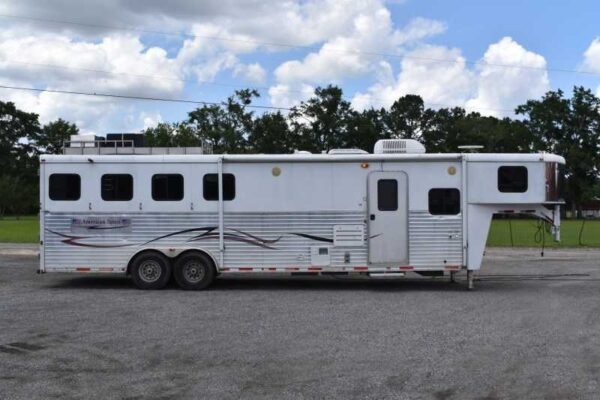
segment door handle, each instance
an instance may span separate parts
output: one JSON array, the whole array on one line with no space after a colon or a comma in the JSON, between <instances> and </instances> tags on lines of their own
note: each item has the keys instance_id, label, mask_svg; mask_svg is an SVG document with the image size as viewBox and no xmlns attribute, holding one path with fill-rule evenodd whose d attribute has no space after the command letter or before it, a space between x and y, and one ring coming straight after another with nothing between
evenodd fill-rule
<instances>
[{"instance_id":1,"label":"door handle","mask_svg":"<svg viewBox=\"0 0 600 400\"><path fill-rule=\"evenodd\" d=\"M377 218L376 217L375 214L371 214L370 216L370 220L373 221Z\"/></svg>"}]
</instances>

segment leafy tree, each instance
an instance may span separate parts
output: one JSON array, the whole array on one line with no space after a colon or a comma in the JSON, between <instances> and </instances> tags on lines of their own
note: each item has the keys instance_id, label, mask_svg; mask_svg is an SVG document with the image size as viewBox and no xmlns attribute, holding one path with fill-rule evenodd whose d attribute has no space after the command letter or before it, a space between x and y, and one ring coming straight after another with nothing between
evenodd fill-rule
<instances>
[{"instance_id":1,"label":"leafy tree","mask_svg":"<svg viewBox=\"0 0 600 400\"><path fill-rule=\"evenodd\" d=\"M155 127L149 127L143 132L145 136L146 140L146 144L151 147L169 147L174 146L173 138L174 130L173 125L168 123L161 122Z\"/></svg>"},{"instance_id":2,"label":"leafy tree","mask_svg":"<svg viewBox=\"0 0 600 400\"><path fill-rule=\"evenodd\" d=\"M417 95L405 95L394 102L384 117L385 128L389 137L409 139L419 139L424 131L426 130L433 113L431 110L426 110L422 98Z\"/></svg>"},{"instance_id":3,"label":"leafy tree","mask_svg":"<svg viewBox=\"0 0 600 400\"><path fill-rule=\"evenodd\" d=\"M516 112L525 116L524 124L535 137L537 146L542 150L562 155L566 158L567 199L571 204L572 209L577 211L578 216L581 216L581 202L588 200L590 190L597 182L600 163L599 151L600 119L600 99L589 90L582 87L575 87L571 99L564 98L562 90L547 92L541 100L530 100L525 104L518 107Z\"/></svg>"},{"instance_id":4,"label":"leafy tree","mask_svg":"<svg viewBox=\"0 0 600 400\"><path fill-rule=\"evenodd\" d=\"M377 110L372 108L359 112L354 111L348 116L347 127L347 134L342 143L342 147L351 148L356 148L371 152L373 151L374 145L377 140L381 139L390 138L386 134L384 118L386 111L382 109Z\"/></svg>"},{"instance_id":5,"label":"leafy tree","mask_svg":"<svg viewBox=\"0 0 600 400\"><path fill-rule=\"evenodd\" d=\"M15 195L18 190L18 187L16 183L16 178L8 174L4 174L0 176L0 218L3 218L5 214L15 202Z\"/></svg>"},{"instance_id":6,"label":"leafy tree","mask_svg":"<svg viewBox=\"0 0 600 400\"><path fill-rule=\"evenodd\" d=\"M76 135L80 132L76 125L60 118L57 120L49 123L43 126L39 135L36 140L36 146L39 151L49 154L61 154L64 142L69 141L71 135Z\"/></svg>"},{"instance_id":7,"label":"leafy tree","mask_svg":"<svg viewBox=\"0 0 600 400\"><path fill-rule=\"evenodd\" d=\"M195 131L198 138L203 141L212 145L214 153L244 153L247 149L247 139L252 129L253 117L253 113L246 110L254 98L260 96L256 90L246 89L236 91L234 96L229 97L226 103L222 105L205 105L189 113L188 122Z\"/></svg>"},{"instance_id":8,"label":"leafy tree","mask_svg":"<svg viewBox=\"0 0 600 400\"><path fill-rule=\"evenodd\" d=\"M28 156L33 153L35 149L33 145L38 139L40 132L40 128L37 114L25 112L17 109L12 102L0 102L0 169L4 172L11 171L15 166L15 161Z\"/></svg>"},{"instance_id":9,"label":"leafy tree","mask_svg":"<svg viewBox=\"0 0 600 400\"><path fill-rule=\"evenodd\" d=\"M273 113L265 113L258 117L254 120L248 140L249 149L254 153L276 154L279 153L292 153L298 146L298 137L290 131L286 118L280 111Z\"/></svg>"},{"instance_id":10,"label":"leafy tree","mask_svg":"<svg viewBox=\"0 0 600 400\"><path fill-rule=\"evenodd\" d=\"M466 143L467 139L463 137L463 128L460 122L464 120L466 116L465 110L461 108L455 108L451 109L443 108L434 112L426 130L421 134L421 140L428 152L439 153L458 152L458 145L469 144L479 144L474 142Z\"/></svg>"},{"instance_id":11,"label":"leafy tree","mask_svg":"<svg viewBox=\"0 0 600 400\"><path fill-rule=\"evenodd\" d=\"M342 99L342 89L330 85L325 88L316 88L315 96L293 108L289 115L293 132L299 137L300 150L308 150L312 152L319 152L341 147L343 143L348 141L349 132L348 123L352 113L350 102Z\"/></svg>"},{"instance_id":12,"label":"leafy tree","mask_svg":"<svg viewBox=\"0 0 600 400\"><path fill-rule=\"evenodd\" d=\"M37 150L35 146L40 134L40 128L37 114L24 112L16 108L12 102L0 102L0 215L9 212L17 212L32 211L37 208L38 200L36 195L38 184L37 172L38 168Z\"/></svg>"}]
</instances>

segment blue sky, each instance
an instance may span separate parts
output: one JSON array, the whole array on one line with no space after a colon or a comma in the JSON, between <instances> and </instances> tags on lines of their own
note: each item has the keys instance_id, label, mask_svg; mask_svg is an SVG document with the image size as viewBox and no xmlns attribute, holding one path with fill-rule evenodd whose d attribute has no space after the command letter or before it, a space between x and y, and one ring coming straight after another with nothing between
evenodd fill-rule
<instances>
[{"instance_id":1,"label":"blue sky","mask_svg":"<svg viewBox=\"0 0 600 400\"><path fill-rule=\"evenodd\" d=\"M544 56L550 68L578 70L582 62L582 55L593 39L600 36L600 2L591 0L579 0L575 2L556 0L522 0L483 1L469 0L455 1L432 0L428 1L416 1L390 6L399 24L417 16L421 16L444 21L448 24L448 32L433 39L438 44L460 47L469 60L478 60L489 45L504 36L511 36L526 48ZM568 90L574 85L583 85L596 88L600 82L600 78L579 74L550 72L552 87Z\"/></svg>"},{"instance_id":2,"label":"blue sky","mask_svg":"<svg viewBox=\"0 0 600 400\"><path fill-rule=\"evenodd\" d=\"M317 86L335 84L343 88L346 97L357 108L388 106L398 97L410 93L420 94L430 107L459 106L488 115L511 116L514 107L529 98L537 98L550 89L562 88L568 93L574 85L585 85L598 94L600 83L600 3L584 0L572 4L564 1L464 1L302 0L275 1L185 0L132 2L124 0L89 1L84 8L75 0L51 2L0 0L0 85L158 97L222 101L238 87L260 87L261 98L255 103L275 107L290 107L307 98ZM39 114L43 123L60 117L76 122L84 132L101 134L114 131L136 131L161 121L181 121L194 106L184 104L92 98L1 89L0 99L15 101L19 107ZM140 31L187 32L196 36L149 34ZM301 47L272 47L266 43L282 43ZM589 71L594 74L562 72L553 69Z\"/></svg>"}]
</instances>

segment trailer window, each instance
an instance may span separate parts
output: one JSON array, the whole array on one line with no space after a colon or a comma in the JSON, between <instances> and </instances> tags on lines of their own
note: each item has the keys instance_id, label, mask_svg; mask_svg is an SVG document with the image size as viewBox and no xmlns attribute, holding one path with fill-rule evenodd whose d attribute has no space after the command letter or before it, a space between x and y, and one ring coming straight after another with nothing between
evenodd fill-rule
<instances>
[{"instance_id":1,"label":"trailer window","mask_svg":"<svg viewBox=\"0 0 600 400\"><path fill-rule=\"evenodd\" d=\"M397 180L393 179L382 179L378 181L377 185L378 208L379 211L394 211L398 210L398 185Z\"/></svg>"},{"instance_id":2,"label":"trailer window","mask_svg":"<svg viewBox=\"0 0 600 400\"><path fill-rule=\"evenodd\" d=\"M511 193L522 193L527 191L528 187L528 174L526 166L502 166L498 168L498 189L500 192Z\"/></svg>"},{"instance_id":3,"label":"trailer window","mask_svg":"<svg viewBox=\"0 0 600 400\"><path fill-rule=\"evenodd\" d=\"M429 213L433 215L455 215L460 213L460 193L458 189L454 188L437 188L429 190Z\"/></svg>"},{"instance_id":4,"label":"trailer window","mask_svg":"<svg viewBox=\"0 0 600 400\"><path fill-rule=\"evenodd\" d=\"M52 201L74 201L79 200L81 192L81 177L77 174L51 174L49 178L49 196Z\"/></svg>"},{"instance_id":5,"label":"trailer window","mask_svg":"<svg viewBox=\"0 0 600 400\"><path fill-rule=\"evenodd\" d=\"M205 200L212 201L218 201L219 197L218 178L218 174L205 174L203 178L203 196ZM234 199L236 194L235 185L235 177L233 174L226 173L222 174L223 184L223 201L230 201Z\"/></svg>"},{"instance_id":6,"label":"trailer window","mask_svg":"<svg viewBox=\"0 0 600 400\"><path fill-rule=\"evenodd\" d=\"M179 201L183 199L184 189L184 179L182 175L178 174L157 174L152 176L152 198L156 201Z\"/></svg>"},{"instance_id":7,"label":"trailer window","mask_svg":"<svg viewBox=\"0 0 600 400\"><path fill-rule=\"evenodd\" d=\"M126 174L104 174L101 179L101 196L104 201L130 201L133 197L133 179L132 175Z\"/></svg>"}]
</instances>

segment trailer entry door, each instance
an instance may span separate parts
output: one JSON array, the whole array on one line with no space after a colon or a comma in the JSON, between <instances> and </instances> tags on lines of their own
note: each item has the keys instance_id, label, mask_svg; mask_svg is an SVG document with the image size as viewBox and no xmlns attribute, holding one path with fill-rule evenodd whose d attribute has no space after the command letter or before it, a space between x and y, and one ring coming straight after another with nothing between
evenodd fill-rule
<instances>
[{"instance_id":1,"label":"trailer entry door","mask_svg":"<svg viewBox=\"0 0 600 400\"><path fill-rule=\"evenodd\" d=\"M408 263L408 197L407 193L408 181L406 173L402 172L374 172L368 175L368 205L369 219L368 224L369 262L374 264L385 263L404 264Z\"/></svg>"}]
</instances>

